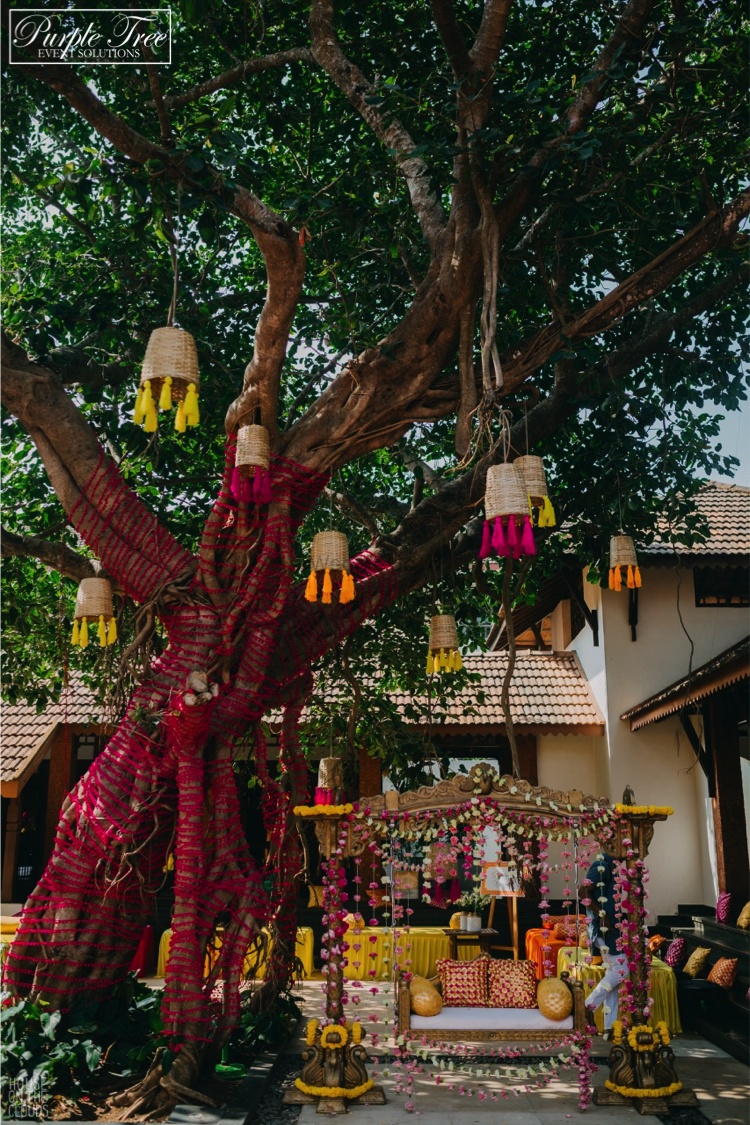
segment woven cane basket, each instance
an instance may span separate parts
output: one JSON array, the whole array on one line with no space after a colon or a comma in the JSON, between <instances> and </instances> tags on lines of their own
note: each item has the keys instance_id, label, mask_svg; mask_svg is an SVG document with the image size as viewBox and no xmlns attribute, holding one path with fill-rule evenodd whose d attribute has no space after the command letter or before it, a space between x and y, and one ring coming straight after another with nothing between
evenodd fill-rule
<instances>
[{"instance_id":1,"label":"woven cane basket","mask_svg":"<svg viewBox=\"0 0 750 1125\"><path fill-rule=\"evenodd\" d=\"M431 651L438 652L442 649L446 651L458 649L457 627L454 616L449 614L432 616L430 624L430 635L429 646Z\"/></svg>"},{"instance_id":2,"label":"woven cane basket","mask_svg":"<svg viewBox=\"0 0 750 1125\"><path fill-rule=\"evenodd\" d=\"M514 464L520 471L524 481L527 493L535 501L541 501L549 495L545 471L542 458L534 455L527 455L516 459Z\"/></svg>"},{"instance_id":3,"label":"woven cane basket","mask_svg":"<svg viewBox=\"0 0 750 1125\"><path fill-rule=\"evenodd\" d=\"M485 507L486 520L492 520L499 516L528 516L528 495L524 478L515 463L493 466L488 470L486 482Z\"/></svg>"},{"instance_id":4,"label":"woven cane basket","mask_svg":"<svg viewBox=\"0 0 750 1125\"><path fill-rule=\"evenodd\" d=\"M634 542L631 536L625 535L611 536L610 547L610 568L618 567L637 566L637 559Z\"/></svg>"},{"instance_id":5,"label":"woven cane basket","mask_svg":"<svg viewBox=\"0 0 750 1125\"><path fill-rule=\"evenodd\" d=\"M269 435L267 429L261 425L252 424L243 426L238 430L235 463L241 475L248 477L256 466L267 470L269 466L270 447L269 442Z\"/></svg>"},{"instance_id":6,"label":"woven cane basket","mask_svg":"<svg viewBox=\"0 0 750 1125\"><path fill-rule=\"evenodd\" d=\"M313 571L321 571L327 569L334 571L349 571L349 554L347 536L341 532L335 531L326 531L315 534L311 549L311 567Z\"/></svg>"},{"instance_id":7,"label":"woven cane basket","mask_svg":"<svg viewBox=\"0 0 750 1125\"><path fill-rule=\"evenodd\" d=\"M342 760L338 758L328 757L320 760L318 770L318 788L333 789L343 787L343 765Z\"/></svg>"},{"instance_id":8,"label":"woven cane basket","mask_svg":"<svg viewBox=\"0 0 750 1125\"><path fill-rule=\"evenodd\" d=\"M112 590L109 580L100 578L89 578L81 581L77 592L74 616L76 620L86 619L97 621L102 614L107 619L113 618L113 601Z\"/></svg>"},{"instance_id":9,"label":"woven cane basket","mask_svg":"<svg viewBox=\"0 0 750 1125\"><path fill-rule=\"evenodd\" d=\"M193 383L198 390L200 384L197 353L194 339L189 333L181 329L172 327L164 327L152 331L147 347L140 379L141 386L149 379L154 399L158 401L162 380L167 376L171 376L173 381L171 391L173 400L184 400L188 384Z\"/></svg>"}]
</instances>

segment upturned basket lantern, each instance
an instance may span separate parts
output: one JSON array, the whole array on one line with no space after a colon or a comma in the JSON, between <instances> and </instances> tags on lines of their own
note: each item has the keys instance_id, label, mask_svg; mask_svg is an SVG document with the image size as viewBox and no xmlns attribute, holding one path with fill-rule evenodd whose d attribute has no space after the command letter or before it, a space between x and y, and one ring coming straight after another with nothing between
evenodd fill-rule
<instances>
[{"instance_id":1,"label":"upturned basket lantern","mask_svg":"<svg viewBox=\"0 0 750 1125\"><path fill-rule=\"evenodd\" d=\"M71 641L74 646L87 647L89 640L89 624L99 623L97 633L99 642L102 647L114 643L117 638L116 620L114 615L112 587L108 579L102 578L88 578L81 581L77 592Z\"/></svg>"},{"instance_id":2,"label":"upturned basket lantern","mask_svg":"<svg viewBox=\"0 0 750 1125\"><path fill-rule=\"evenodd\" d=\"M339 604L347 604L355 598L355 586L350 571L349 549L346 535L338 531L330 530L318 533L314 537L311 549L311 570L305 592L305 598L312 603L318 600L319 586L322 604L332 604L333 584L334 576L340 581L339 594Z\"/></svg>"},{"instance_id":3,"label":"upturned basket lantern","mask_svg":"<svg viewBox=\"0 0 750 1125\"><path fill-rule=\"evenodd\" d=\"M555 514L549 495L547 480L543 460L540 456L533 455L526 455L516 459L514 463L521 473L526 489L530 509L538 510L537 523L539 527L553 527L557 524Z\"/></svg>"},{"instance_id":4,"label":"upturned basket lantern","mask_svg":"<svg viewBox=\"0 0 750 1125\"><path fill-rule=\"evenodd\" d=\"M625 572L625 582L628 589L640 588L642 584L633 537L623 534L610 537L610 548L609 588L618 592L622 589L623 571Z\"/></svg>"},{"instance_id":5,"label":"upturned basket lantern","mask_svg":"<svg viewBox=\"0 0 750 1125\"><path fill-rule=\"evenodd\" d=\"M196 426L199 422L198 396L200 384L197 352L195 342L191 334L182 329L174 327L163 327L152 331L144 359L134 413L134 423L143 425L146 432L155 432L158 427L158 410L170 410L175 401L177 405L174 425L177 432L184 432L187 425Z\"/></svg>"},{"instance_id":6,"label":"upturned basket lantern","mask_svg":"<svg viewBox=\"0 0 750 1125\"><path fill-rule=\"evenodd\" d=\"M536 552L529 510L528 494L523 475L514 462L491 466L487 472L485 502L485 521L479 558L484 560L494 551L498 556L519 558L523 555L534 555Z\"/></svg>"},{"instance_id":7,"label":"upturned basket lantern","mask_svg":"<svg viewBox=\"0 0 750 1125\"><path fill-rule=\"evenodd\" d=\"M265 504L270 503L272 497L270 475L268 471L270 462L270 443L268 430L261 424L247 424L239 427L237 435L235 466L232 476L231 487L232 494L238 502Z\"/></svg>"},{"instance_id":8,"label":"upturned basket lantern","mask_svg":"<svg viewBox=\"0 0 750 1125\"><path fill-rule=\"evenodd\" d=\"M328 757L319 761L317 786L315 790L315 804L322 805L339 805L344 803L343 772L343 763L340 758Z\"/></svg>"},{"instance_id":9,"label":"upturned basket lantern","mask_svg":"<svg viewBox=\"0 0 750 1125\"><path fill-rule=\"evenodd\" d=\"M429 649L427 659L427 674L460 671L463 666L462 656L458 644L457 628L454 616L450 614L439 614L431 617L430 624Z\"/></svg>"}]
</instances>

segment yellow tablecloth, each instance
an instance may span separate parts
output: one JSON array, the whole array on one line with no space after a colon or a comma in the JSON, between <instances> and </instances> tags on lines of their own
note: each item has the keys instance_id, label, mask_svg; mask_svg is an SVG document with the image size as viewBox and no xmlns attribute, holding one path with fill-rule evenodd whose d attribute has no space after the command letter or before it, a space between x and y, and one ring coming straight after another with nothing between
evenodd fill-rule
<instances>
[{"instance_id":1,"label":"yellow tablecloth","mask_svg":"<svg viewBox=\"0 0 750 1125\"><path fill-rule=\"evenodd\" d=\"M394 948L392 932L384 927L363 927L359 932L349 927L343 939L350 947L345 956L344 974L347 979L366 980L379 980L390 979L393 972ZM441 927L413 927L409 933L409 938L403 930L399 935L397 946L402 952L396 954L396 959L401 966L420 976L429 977L436 976L436 959L450 957L450 942ZM458 944L458 960L473 960L481 950L478 942ZM406 957L411 957L412 965L405 966ZM411 953L407 952L406 945L411 944ZM374 977L369 975L371 969L375 970Z\"/></svg>"},{"instance_id":2,"label":"yellow tablecloth","mask_svg":"<svg viewBox=\"0 0 750 1125\"><path fill-rule=\"evenodd\" d=\"M313 973L313 953L314 945L313 932L310 927L298 927L295 953L300 959L303 965L303 976L309 978ZM166 929L162 935L159 946L156 977L164 977L172 935L171 929ZM211 954L207 954L205 971L206 976L213 962ZM255 976L261 976L265 965L265 960L259 964ZM255 958L254 953L246 963L248 971ZM217 938L217 946L220 945L220 938Z\"/></svg>"},{"instance_id":3,"label":"yellow tablecloth","mask_svg":"<svg viewBox=\"0 0 750 1125\"><path fill-rule=\"evenodd\" d=\"M676 981L673 971L661 961L653 958L649 995L654 1001L651 1017L652 1023L665 1021L671 1034L679 1034L682 1030L679 1013ZM578 969L575 969L576 949L569 947L559 950L557 964L557 976L566 970L577 973L584 982L584 990L586 998L604 974L604 966L586 965L583 959L585 952L579 951L580 959ZM603 1012L601 1006L594 1017L599 1031L603 1031ZM593 985L586 984L589 980L593 981Z\"/></svg>"}]
</instances>

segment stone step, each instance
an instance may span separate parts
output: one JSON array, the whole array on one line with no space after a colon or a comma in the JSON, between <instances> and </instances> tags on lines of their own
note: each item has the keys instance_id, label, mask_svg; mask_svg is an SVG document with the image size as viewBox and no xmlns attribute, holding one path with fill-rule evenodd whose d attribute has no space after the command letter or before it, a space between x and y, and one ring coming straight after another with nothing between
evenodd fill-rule
<instances>
[{"instance_id":1,"label":"stone step","mask_svg":"<svg viewBox=\"0 0 750 1125\"><path fill-rule=\"evenodd\" d=\"M697 916L692 919L692 931L696 934L702 935L706 941L730 950L746 957L750 957L750 932L712 920Z\"/></svg>"}]
</instances>

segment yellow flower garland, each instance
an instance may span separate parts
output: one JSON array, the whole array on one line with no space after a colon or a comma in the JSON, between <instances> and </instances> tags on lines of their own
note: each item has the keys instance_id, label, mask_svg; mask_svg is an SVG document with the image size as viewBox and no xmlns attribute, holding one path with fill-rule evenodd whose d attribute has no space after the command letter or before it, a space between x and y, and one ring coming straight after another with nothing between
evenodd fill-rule
<instances>
[{"instance_id":1,"label":"yellow flower garland","mask_svg":"<svg viewBox=\"0 0 750 1125\"><path fill-rule=\"evenodd\" d=\"M306 1033L306 1045L311 1048L314 1045L316 1034L319 1023L318 1019L313 1019L308 1022Z\"/></svg>"},{"instance_id":2,"label":"yellow flower garland","mask_svg":"<svg viewBox=\"0 0 750 1125\"><path fill-rule=\"evenodd\" d=\"M369 1079L360 1086L349 1089L341 1087L322 1087L310 1086L303 1082L300 1077L295 1080L295 1086L303 1092L309 1095L319 1097L341 1097L349 1099L357 1098L366 1092L372 1087L374 1083L373 1079Z\"/></svg>"},{"instance_id":3,"label":"yellow flower garland","mask_svg":"<svg viewBox=\"0 0 750 1125\"><path fill-rule=\"evenodd\" d=\"M352 1040L353 1044L357 1045L361 1042L362 1038L362 1028L360 1022L354 1022L352 1026Z\"/></svg>"},{"instance_id":4,"label":"yellow flower garland","mask_svg":"<svg viewBox=\"0 0 750 1125\"><path fill-rule=\"evenodd\" d=\"M615 812L620 814L641 815L648 815L653 816L660 815L664 815L668 816L673 815L673 808L666 806L634 806L618 803L614 805Z\"/></svg>"},{"instance_id":5,"label":"yellow flower garland","mask_svg":"<svg viewBox=\"0 0 750 1125\"><path fill-rule=\"evenodd\" d=\"M622 1022L618 1020L619 1021L614 1021L612 1028L612 1042L616 1045L621 1046L623 1034L623 1026Z\"/></svg>"},{"instance_id":6,"label":"yellow flower garland","mask_svg":"<svg viewBox=\"0 0 750 1125\"><path fill-rule=\"evenodd\" d=\"M293 811L295 815L302 816L317 816L321 815L334 816L340 816L350 814L353 810L353 805L350 803L342 805L319 805L307 806L301 805L294 807Z\"/></svg>"},{"instance_id":7,"label":"yellow flower garland","mask_svg":"<svg viewBox=\"0 0 750 1125\"><path fill-rule=\"evenodd\" d=\"M676 1093L682 1089L682 1083L678 1081L667 1087L650 1089L640 1088L632 1088L619 1086L607 1079L605 1083L606 1088L623 1096L629 1098L656 1098L669 1097Z\"/></svg>"},{"instance_id":8,"label":"yellow flower garland","mask_svg":"<svg viewBox=\"0 0 750 1125\"><path fill-rule=\"evenodd\" d=\"M320 1039L321 1046L326 1049L335 1049L345 1046L348 1040L348 1032L345 1026L335 1024L328 1026L321 1031ZM330 1043L330 1039L334 1034L340 1037Z\"/></svg>"}]
</instances>

